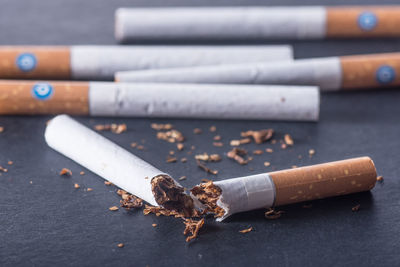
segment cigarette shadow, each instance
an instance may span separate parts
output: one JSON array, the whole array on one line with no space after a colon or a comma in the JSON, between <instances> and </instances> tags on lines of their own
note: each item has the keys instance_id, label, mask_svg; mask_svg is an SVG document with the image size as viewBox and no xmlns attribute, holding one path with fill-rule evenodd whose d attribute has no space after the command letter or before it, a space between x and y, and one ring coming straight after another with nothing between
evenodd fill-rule
<instances>
[{"instance_id":1,"label":"cigarette shadow","mask_svg":"<svg viewBox=\"0 0 400 267\"><path fill-rule=\"evenodd\" d=\"M284 212L278 220L281 223L289 222L290 224L293 220L300 221L318 220L320 217L329 218L333 218L342 215L344 210L347 214L353 212L353 208L359 205L359 209L365 211L372 211L373 207L373 196L371 192L362 192L360 193L335 197L307 202L277 207L274 209L277 211L282 211ZM260 209L262 210L258 210L240 213L233 215L225 220L224 222L250 222L248 221L257 222L267 221L264 214L266 210Z\"/></svg>"}]
</instances>

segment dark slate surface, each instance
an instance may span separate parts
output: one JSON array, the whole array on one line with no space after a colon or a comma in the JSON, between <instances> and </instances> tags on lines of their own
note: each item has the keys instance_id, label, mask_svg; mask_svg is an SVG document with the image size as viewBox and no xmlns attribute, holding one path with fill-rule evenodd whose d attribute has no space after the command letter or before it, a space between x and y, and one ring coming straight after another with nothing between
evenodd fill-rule
<instances>
[{"instance_id":1,"label":"dark slate surface","mask_svg":"<svg viewBox=\"0 0 400 267\"><path fill-rule=\"evenodd\" d=\"M43 137L46 121L52 117L0 117L0 124L6 128L0 135L0 165L7 165L8 160L14 161L14 165L8 166L9 172L0 176L0 266L93 266L182 266L252 265L305 266L399 266L400 262L399 136L400 92L394 89L363 92L335 93L322 95L320 123L293 123L242 121L168 120L89 118L78 118L83 124L92 125L99 123L120 122L127 123L129 131L120 135L105 132L105 136L176 177L189 176L182 184L189 187L208 177L216 180L289 167L296 165L300 166L366 155L373 157L379 173L385 177L384 184L378 184L372 192L312 202L312 209L304 209L301 204L281 208L286 212L281 219L272 221L263 218L263 210L235 215L224 223L216 223L209 219L199 238L187 245L182 234L183 224L171 218L143 216L142 212L108 211L109 206L117 205L119 200L114 187L105 187L102 179L88 171L83 177L78 174L83 168L47 147ZM113 44L113 10L119 6L204 5L207 1L139 1L71 0L21 1L2 0L0 12L0 44ZM214 124L225 141L238 137L241 130L271 127L276 129L278 138L288 132L294 137L296 145L284 151L275 146L276 153L256 157L248 166L241 166L225 158L221 163L209 164L220 171L217 177L208 176L197 168L191 157L188 163L166 164L166 153L175 146L156 139L154 131L150 127L151 122L171 122L187 136L187 146L196 145L196 152L226 152L228 147L216 148L211 145L213 135L206 130ZM297 58L362 53L398 51L399 40L390 40L346 40L319 42L313 41L293 42ZM253 4L289 5L297 1L276 1L208 1L216 5L236 4L240 5ZM145 151L132 150L128 144L144 139ZM74 171L71 178L58 177L58 172L64 166ZM358 1L331 1L326 4L357 4ZM256 230L244 235L237 232L250 226ZM196 127L204 129L203 135L193 135L192 130ZM316 149L316 155L310 159L306 152L311 148ZM354 214L350 208L361 203L361 210ZM273 167L264 168L263 161L270 161ZM306 0L302 4L318 4L318 1ZM248 145L249 150L267 146ZM364 3L379 4L384 1L364 1ZM119 242L125 243L124 249L116 248ZM78 182L82 187L77 190L72 186ZM185 152L179 152L179 157L186 156ZM92 192L85 191L89 187L93 188ZM384 3L398 3L393 0Z\"/></svg>"}]
</instances>

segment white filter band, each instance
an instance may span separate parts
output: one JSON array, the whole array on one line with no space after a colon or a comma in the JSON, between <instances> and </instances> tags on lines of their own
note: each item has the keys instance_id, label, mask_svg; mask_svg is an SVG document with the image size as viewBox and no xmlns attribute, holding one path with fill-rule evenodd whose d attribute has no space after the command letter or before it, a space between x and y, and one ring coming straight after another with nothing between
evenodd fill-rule
<instances>
[{"instance_id":1,"label":"white filter band","mask_svg":"<svg viewBox=\"0 0 400 267\"><path fill-rule=\"evenodd\" d=\"M237 85L180 84L150 84L91 82L89 90L89 105L90 115L97 116L160 117L187 118L241 119L284 120L294 120L317 121L319 114L319 91L317 87L283 86Z\"/></svg>"},{"instance_id":2,"label":"white filter band","mask_svg":"<svg viewBox=\"0 0 400 267\"><path fill-rule=\"evenodd\" d=\"M153 70L141 71L116 72L116 80L123 82L177 83L199 83L222 84L265 84L288 85L303 85L318 86L323 90L337 90L341 88L342 80L342 70L339 57L332 57L328 58L322 58L298 60L290 62L262 63L251 63L231 65L206 66L183 68L177 68Z\"/></svg>"},{"instance_id":3,"label":"white filter band","mask_svg":"<svg viewBox=\"0 0 400 267\"><path fill-rule=\"evenodd\" d=\"M224 209L225 213L223 217L217 219L217 221L222 221L233 214L246 211L262 208L267 208L273 205L275 198L275 187L271 179L268 174L264 173L262 174L230 179L215 182L214 184L222 190L221 196L217 202L217 205Z\"/></svg>"},{"instance_id":4,"label":"white filter band","mask_svg":"<svg viewBox=\"0 0 400 267\"><path fill-rule=\"evenodd\" d=\"M145 201L152 205L158 206L151 189L151 179L157 175L166 174L100 135L79 123L66 115L59 115L52 119L46 128L45 135L46 142L50 147L76 162L110 182L132 194L141 198Z\"/></svg>"},{"instance_id":5,"label":"white filter band","mask_svg":"<svg viewBox=\"0 0 400 267\"><path fill-rule=\"evenodd\" d=\"M224 64L232 64L248 62L278 61L276 60L288 61L293 59L293 54L292 47L287 45L279 45L265 46L262 45L258 46L71 46L71 74L73 79L96 80L113 80L115 72L119 71L164 68L194 66Z\"/></svg>"},{"instance_id":6,"label":"white filter band","mask_svg":"<svg viewBox=\"0 0 400 267\"><path fill-rule=\"evenodd\" d=\"M326 34L326 8L318 6L310 7L204 7L138 8L119 8L115 15L115 36L117 40L124 42L138 40L177 40L195 39L212 40L235 39L323 39Z\"/></svg>"}]
</instances>

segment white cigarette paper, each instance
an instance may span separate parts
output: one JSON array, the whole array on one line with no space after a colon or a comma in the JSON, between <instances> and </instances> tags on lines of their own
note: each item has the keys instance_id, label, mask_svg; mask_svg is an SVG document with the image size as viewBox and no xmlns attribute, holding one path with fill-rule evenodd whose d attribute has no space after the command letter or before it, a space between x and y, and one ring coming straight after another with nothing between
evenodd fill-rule
<instances>
[{"instance_id":1,"label":"white cigarette paper","mask_svg":"<svg viewBox=\"0 0 400 267\"><path fill-rule=\"evenodd\" d=\"M211 39L215 40L232 39L264 39L268 38L293 39L322 38L326 35L326 11L324 7L316 6L312 7L199 7L147 8L119 8L115 14L115 38L122 42L134 40L149 40L158 39L169 40L182 39Z\"/></svg>"},{"instance_id":2,"label":"white cigarette paper","mask_svg":"<svg viewBox=\"0 0 400 267\"><path fill-rule=\"evenodd\" d=\"M278 45L274 46L71 46L71 74L73 79L96 80L112 80L115 72L120 71L180 67L222 64L231 64L247 62L274 61L279 60L288 61L293 59L292 47L285 45Z\"/></svg>"},{"instance_id":3,"label":"white cigarette paper","mask_svg":"<svg viewBox=\"0 0 400 267\"><path fill-rule=\"evenodd\" d=\"M342 78L342 69L339 57L331 57L329 58L321 58L298 60L290 62L262 63L251 63L231 65L207 66L183 68L177 68L154 70L117 72L115 78L121 82L149 82L154 83L159 82L182 83L243 84L265 84L288 85L308 85L319 86L321 90L337 90L341 88Z\"/></svg>"},{"instance_id":4,"label":"white cigarette paper","mask_svg":"<svg viewBox=\"0 0 400 267\"><path fill-rule=\"evenodd\" d=\"M156 201L152 192L151 179L159 175L168 175L161 171L100 135L72 119L66 115L59 115L51 120L48 125L45 132L45 140L49 146L69 158L126 191L134 195L139 197L154 206L158 206Z\"/></svg>"},{"instance_id":5,"label":"white cigarette paper","mask_svg":"<svg viewBox=\"0 0 400 267\"><path fill-rule=\"evenodd\" d=\"M89 111L92 116L118 116L196 118L281 120L294 120L317 121L319 116L319 91L317 87L283 86L230 85L188 84L110 83L91 82L89 86Z\"/></svg>"}]
</instances>

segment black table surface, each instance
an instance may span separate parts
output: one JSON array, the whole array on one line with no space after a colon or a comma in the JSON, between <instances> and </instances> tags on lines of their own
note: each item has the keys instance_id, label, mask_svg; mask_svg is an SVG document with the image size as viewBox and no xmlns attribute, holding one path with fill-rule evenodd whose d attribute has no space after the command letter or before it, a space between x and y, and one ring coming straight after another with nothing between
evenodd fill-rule
<instances>
[{"instance_id":1,"label":"black table surface","mask_svg":"<svg viewBox=\"0 0 400 267\"><path fill-rule=\"evenodd\" d=\"M361 156L370 156L375 162L379 174L386 178L370 192L312 202L312 208L305 209L302 204L281 207L285 212L279 220L266 220L262 210L234 215L223 223L217 223L209 218L198 239L187 244L183 235L183 224L177 219L166 217L144 216L141 211L109 211L108 207L120 204L115 187L106 187L101 178L49 148L44 141L43 134L46 122L52 116L26 117L1 116L0 123L5 129L0 135L0 164L10 170L0 176L0 266L51 266L57 265L90 266L183 266L234 266L238 265L259 266L400 266L400 185L399 176L400 118L400 91L392 89L322 94L320 122L316 123L290 122L205 120L99 118L78 117L79 121L89 126L101 123L127 123L128 132L118 135L107 132L103 135L175 177L186 176L183 186L191 187L205 178L216 180L288 168L294 165L301 166ZM148 1L64 0L22 1L0 0L0 44L115 44L113 36L113 11L120 6L204 5L208 2L214 5L291 5L299 2L291 0L257 1L199 1L169 0ZM149 127L152 122L170 122L186 136L186 147L195 146L195 154L203 152L225 154L229 148L228 141L239 137L242 130L253 129L274 128L278 139L289 132L295 140L294 147L283 150L277 145L246 145L247 150L274 148L275 153L256 156L247 166L241 166L223 156L222 162L209 165L219 170L218 176L207 175L197 167L192 155L187 155L186 150L177 154L178 158L187 157L188 163L165 163L167 153L176 146L156 139L154 130ZM296 58L398 51L399 39L380 40L338 40L289 42L294 46ZM225 147L217 148L212 145L213 134L207 130L214 124L225 143ZM58 172L65 167L71 169L74 174L69 178L59 177ZM361 1L330 1L323 2L330 5L345 4L361 4ZM376 1L362 1L362 4L394 4L398 1ZM143 143L145 150L141 151L130 147L131 142ZM251 226L255 230L244 235L237 232ZM306 0L300 3L315 6L319 1ZM192 134L194 127L204 129L201 135ZM308 149L315 149L316 153L312 158L308 156ZM361 204L359 212L352 212L352 207ZM263 167L264 160L272 163L270 167ZM125 248L118 248L117 243L125 243ZM74 183L80 184L80 189L74 189ZM6 165L10 159L14 165ZM85 175L79 175L79 171L85 171Z\"/></svg>"}]
</instances>

